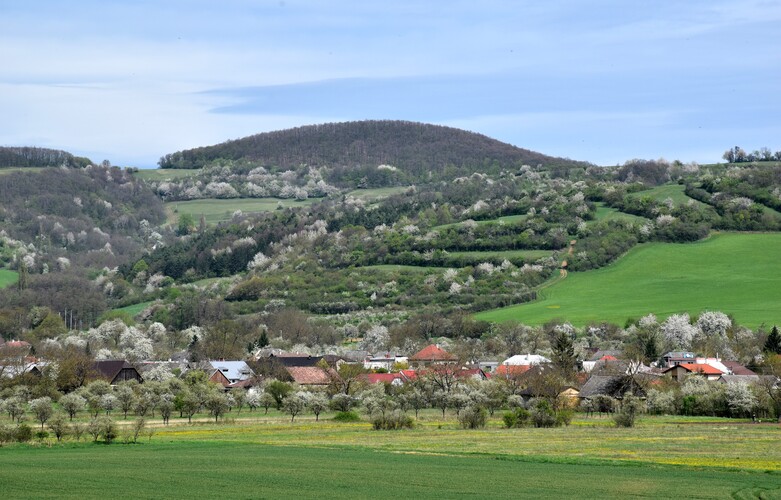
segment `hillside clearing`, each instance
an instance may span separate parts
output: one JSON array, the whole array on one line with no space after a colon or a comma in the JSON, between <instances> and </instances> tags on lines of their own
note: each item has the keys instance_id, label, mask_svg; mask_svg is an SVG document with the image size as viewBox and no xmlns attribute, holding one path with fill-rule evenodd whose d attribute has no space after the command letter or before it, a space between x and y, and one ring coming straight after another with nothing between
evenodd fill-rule
<instances>
[{"instance_id":1,"label":"hillside clearing","mask_svg":"<svg viewBox=\"0 0 781 500\"><path fill-rule=\"evenodd\" d=\"M629 198L639 198L648 197L656 201L661 202L669 198L675 206L686 204L690 202L701 206L705 206L705 204L692 198L691 198L684 193L685 186L677 184L664 184L666 185L659 186L649 189L629 194Z\"/></svg>"},{"instance_id":2,"label":"hillside clearing","mask_svg":"<svg viewBox=\"0 0 781 500\"><path fill-rule=\"evenodd\" d=\"M192 215L196 222L203 216L207 224L211 225L230 220L234 212L239 211L243 213L258 213L276 210L280 206L284 208L307 206L320 200L310 199L299 201L292 199L262 198L236 198L234 199L204 199L184 201L169 202L165 204L169 222L175 224L179 214L184 213Z\"/></svg>"},{"instance_id":3,"label":"hillside clearing","mask_svg":"<svg viewBox=\"0 0 781 500\"><path fill-rule=\"evenodd\" d=\"M609 207L601 202L596 203L597 207L594 220L593 222L609 220L624 220L635 223L643 223L649 220L640 216L639 216L622 212L615 208Z\"/></svg>"},{"instance_id":4,"label":"hillside clearing","mask_svg":"<svg viewBox=\"0 0 781 500\"><path fill-rule=\"evenodd\" d=\"M195 176L201 172L201 169L141 169L136 172L133 175L138 178L149 181L166 181Z\"/></svg>"},{"instance_id":5,"label":"hillside clearing","mask_svg":"<svg viewBox=\"0 0 781 500\"><path fill-rule=\"evenodd\" d=\"M651 313L663 318L671 314L685 312L694 315L706 310L718 310L732 315L741 324L753 328L763 324L781 324L781 291L777 278L781 272L778 249L781 245L781 233L721 233L694 244L676 244L656 243L640 245L612 265L598 270L580 273L569 273L569 277L542 291L540 301L481 313L475 316L482 320L502 322L512 320L535 325L557 318L569 321L578 326L604 321L622 324L630 317L636 318Z\"/></svg>"},{"instance_id":6,"label":"hillside clearing","mask_svg":"<svg viewBox=\"0 0 781 500\"><path fill-rule=\"evenodd\" d=\"M5 269L0 269L0 288L4 288L12 285L16 283L18 279L18 274L17 272Z\"/></svg>"}]
</instances>

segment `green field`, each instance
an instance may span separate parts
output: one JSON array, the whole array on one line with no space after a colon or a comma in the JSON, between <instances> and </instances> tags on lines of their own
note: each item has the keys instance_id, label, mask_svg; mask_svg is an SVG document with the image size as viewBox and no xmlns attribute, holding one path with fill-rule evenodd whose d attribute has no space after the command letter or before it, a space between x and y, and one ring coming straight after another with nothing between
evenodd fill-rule
<instances>
[{"instance_id":1,"label":"green field","mask_svg":"<svg viewBox=\"0 0 781 500\"><path fill-rule=\"evenodd\" d=\"M140 169L132 175L138 178L150 181L167 181L194 176L200 173L201 169Z\"/></svg>"},{"instance_id":2,"label":"green field","mask_svg":"<svg viewBox=\"0 0 781 500\"><path fill-rule=\"evenodd\" d=\"M233 199L204 199L184 201L169 202L165 204L170 223L175 223L179 213L187 213L193 216L197 224L202 214L208 225L230 220L235 211L240 210L244 213L257 213L275 210L281 204L284 208L307 206L320 200L317 199L309 199L302 201L297 201L293 199L261 198L237 198Z\"/></svg>"},{"instance_id":3,"label":"green field","mask_svg":"<svg viewBox=\"0 0 781 500\"><path fill-rule=\"evenodd\" d=\"M153 301L144 302L127 306L120 308L115 309L115 311L124 312L128 313L132 317L134 317L155 302Z\"/></svg>"},{"instance_id":4,"label":"green field","mask_svg":"<svg viewBox=\"0 0 781 500\"><path fill-rule=\"evenodd\" d=\"M452 421L423 420L423 424L409 431L371 431L367 423L343 424L303 417L292 424L275 417L218 425L175 425L157 429L152 437L134 445L70 443L62 445L10 445L0 451L0 490L5 498L182 498L186 497L277 498L568 498L684 497L689 498L781 498L781 453L777 444L781 431L777 425L754 425L723 419L701 422L683 417L644 417L635 429L614 429L606 418L579 418L568 428L502 430L494 419L487 429L470 431L457 428Z\"/></svg>"},{"instance_id":5,"label":"green field","mask_svg":"<svg viewBox=\"0 0 781 500\"><path fill-rule=\"evenodd\" d=\"M412 272L416 273L439 272L445 268L430 266L426 267L422 266L400 265L386 264L384 265L363 266L361 269L377 270L391 272Z\"/></svg>"},{"instance_id":6,"label":"green field","mask_svg":"<svg viewBox=\"0 0 781 500\"><path fill-rule=\"evenodd\" d=\"M18 274L17 272L5 269L0 269L0 288L4 288L12 285L16 283L18 279Z\"/></svg>"},{"instance_id":7,"label":"green field","mask_svg":"<svg viewBox=\"0 0 781 500\"><path fill-rule=\"evenodd\" d=\"M601 202L596 203L597 207L595 214L595 220L592 222L607 220L623 220L631 222L643 223L647 221L647 219L643 217L630 214L619 211L618 209L606 206Z\"/></svg>"},{"instance_id":8,"label":"green field","mask_svg":"<svg viewBox=\"0 0 781 500\"><path fill-rule=\"evenodd\" d=\"M479 225L488 224L503 223L508 224L513 223L520 222L529 217L525 214L520 214L518 215L513 215L498 217L500 218L474 221ZM432 226L432 230L440 230L458 226L464 223L462 221L454 223L446 224L433 227Z\"/></svg>"},{"instance_id":9,"label":"green field","mask_svg":"<svg viewBox=\"0 0 781 500\"><path fill-rule=\"evenodd\" d=\"M402 193L408 189L408 186L397 186L393 187L378 188L362 189L356 189L345 194L348 196L364 200L369 203L372 203L396 194Z\"/></svg>"},{"instance_id":10,"label":"green field","mask_svg":"<svg viewBox=\"0 0 781 500\"><path fill-rule=\"evenodd\" d=\"M638 317L651 313L663 318L671 314L685 312L694 315L706 310L716 310L731 314L741 324L754 328L762 324L781 324L781 288L777 279L781 272L781 261L778 257L781 246L781 233L721 233L700 242L689 244L670 244L656 243L639 245L609 267L582 273L571 272L568 277L541 292L542 299L531 303L476 314L478 319L499 322L513 320L536 325L558 317L579 326L594 322L606 321L623 324L628 317Z\"/></svg>"},{"instance_id":11,"label":"green field","mask_svg":"<svg viewBox=\"0 0 781 500\"><path fill-rule=\"evenodd\" d=\"M505 251L469 251L461 252L457 251L453 252L449 252L449 255L479 259L505 259L520 258L531 261L550 256L553 253L549 250L509 250Z\"/></svg>"},{"instance_id":12,"label":"green field","mask_svg":"<svg viewBox=\"0 0 781 500\"><path fill-rule=\"evenodd\" d=\"M658 186L654 188L633 193L630 194L629 197L636 198L649 197L654 200L661 202L669 198L673 201L675 206L685 204L691 201L699 205L704 205L703 203L691 198L684 193L685 186L677 184L665 184L667 185Z\"/></svg>"}]
</instances>

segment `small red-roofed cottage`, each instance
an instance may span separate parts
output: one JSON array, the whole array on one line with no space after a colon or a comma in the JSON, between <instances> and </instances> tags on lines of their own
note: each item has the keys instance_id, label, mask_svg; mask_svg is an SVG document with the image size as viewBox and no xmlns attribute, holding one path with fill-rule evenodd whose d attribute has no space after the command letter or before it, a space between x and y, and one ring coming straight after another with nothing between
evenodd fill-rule
<instances>
[{"instance_id":1,"label":"small red-roofed cottage","mask_svg":"<svg viewBox=\"0 0 781 500\"><path fill-rule=\"evenodd\" d=\"M368 383L373 385L381 383L388 384L394 386L399 386L403 385L405 381L403 375L399 373L367 373L360 376Z\"/></svg>"},{"instance_id":2,"label":"small red-roofed cottage","mask_svg":"<svg viewBox=\"0 0 781 500\"><path fill-rule=\"evenodd\" d=\"M409 362L416 367L426 366L434 364L452 363L458 360L456 356L442 349L437 345L431 344L418 352L412 356L409 357Z\"/></svg>"},{"instance_id":3,"label":"small red-roofed cottage","mask_svg":"<svg viewBox=\"0 0 781 500\"><path fill-rule=\"evenodd\" d=\"M681 380L685 375L692 374L696 374L704 376L708 380L718 380L724 373L719 369L707 364L682 363L668 368L661 373L666 375L668 374L675 380Z\"/></svg>"}]
</instances>

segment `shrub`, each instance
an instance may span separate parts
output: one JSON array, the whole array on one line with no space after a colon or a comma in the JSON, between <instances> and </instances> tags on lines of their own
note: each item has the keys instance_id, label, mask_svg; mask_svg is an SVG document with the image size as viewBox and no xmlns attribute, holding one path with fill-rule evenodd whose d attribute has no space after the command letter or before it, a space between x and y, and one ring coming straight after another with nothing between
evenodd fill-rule
<instances>
[{"instance_id":1,"label":"shrub","mask_svg":"<svg viewBox=\"0 0 781 500\"><path fill-rule=\"evenodd\" d=\"M379 414L371 418L372 427L376 430L396 430L413 427L413 418L398 410L395 411L384 414L385 415Z\"/></svg>"},{"instance_id":2,"label":"shrub","mask_svg":"<svg viewBox=\"0 0 781 500\"><path fill-rule=\"evenodd\" d=\"M530 413L523 408L516 408L515 410L508 412L504 413L503 418L504 423L505 427L510 428L518 428L523 427L527 425L530 418Z\"/></svg>"},{"instance_id":3,"label":"shrub","mask_svg":"<svg viewBox=\"0 0 781 500\"><path fill-rule=\"evenodd\" d=\"M359 415L353 411L338 411L333 418L333 420L341 422L356 422L361 420Z\"/></svg>"},{"instance_id":4,"label":"shrub","mask_svg":"<svg viewBox=\"0 0 781 500\"><path fill-rule=\"evenodd\" d=\"M623 399L620 411L613 416L613 419L617 427L634 427L636 416L641 410L642 401L631 393L627 393Z\"/></svg>"},{"instance_id":5,"label":"shrub","mask_svg":"<svg viewBox=\"0 0 781 500\"><path fill-rule=\"evenodd\" d=\"M42 442L43 441L49 436L49 432L44 430L39 430L35 432L35 438Z\"/></svg>"},{"instance_id":6,"label":"shrub","mask_svg":"<svg viewBox=\"0 0 781 500\"><path fill-rule=\"evenodd\" d=\"M574 411L570 409L561 409L556 415L556 426L560 426L562 425L567 426L570 424L574 414Z\"/></svg>"},{"instance_id":7,"label":"shrub","mask_svg":"<svg viewBox=\"0 0 781 500\"><path fill-rule=\"evenodd\" d=\"M483 408L479 406L468 406L461 411L458 417L458 419L463 428L474 429L486 427L487 417L487 411Z\"/></svg>"},{"instance_id":8,"label":"shrub","mask_svg":"<svg viewBox=\"0 0 781 500\"><path fill-rule=\"evenodd\" d=\"M13 441L15 440L15 429L8 425L0 425L0 444Z\"/></svg>"},{"instance_id":9,"label":"shrub","mask_svg":"<svg viewBox=\"0 0 781 500\"><path fill-rule=\"evenodd\" d=\"M553 427L557 425L557 420L556 415L549 401L545 399L540 399L533 406L530 411L531 420L535 427L541 428L542 427Z\"/></svg>"},{"instance_id":10,"label":"shrub","mask_svg":"<svg viewBox=\"0 0 781 500\"><path fill-rule=\"evenodd\" d=\"M25 424L21 424L16 427L14 434L16 441L21 443L30 441L32 439L33 433L32 429L29 425Z\"/></svg>"}]
</instances>

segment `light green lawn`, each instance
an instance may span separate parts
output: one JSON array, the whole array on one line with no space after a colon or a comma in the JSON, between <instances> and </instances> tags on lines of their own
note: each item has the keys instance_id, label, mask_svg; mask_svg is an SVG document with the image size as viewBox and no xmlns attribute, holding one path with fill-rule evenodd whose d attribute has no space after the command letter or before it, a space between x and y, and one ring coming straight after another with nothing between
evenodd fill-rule
<instances>
[{"instance_id":1,"label":"light green lawn","mask_svg":"<svg viewBox=\"0 0 781 500\"><path fill-rule=\"evenodd\" d=\"M408 189L408 186L396 186L392 187L363 189L357 189L348 192L344 195L364 200L369 203L372 203L396 194L402 193Z\"/></svg>"},{"instance_id":2,"label":"light green lawn","mask_svg":"<svg viewBox=\"0 0 781 500\"><path fill-rule=\"evenodd\" d=\"M505 251L467 251L461 252L457 251L453 252L449 252L449 255L456 256L467 257L477 259L501 259L522 258L526 260L535 260L549 256L553 253L549 250L507 250Z\"/></svg>"},{"instance_id":3,"label":"light green lawn","mask_svg":"<svg viewBox=\"0 0 781 500\"><path fill-rule=\"evenodd\" d=\"M664 185L655 187L651 189L641 191L627 195L632 198L636 198L649 197L657 201L661 202L669 198L673 201L674 205L681 205L692 201L698 205L706 205L687 196L684 192L685 186L677 184L666 184Z\"/></svg>"},{"instance_id":4,"label":"light green lawn","mask_svg":"<svg viewBox=\"0 0 781 500\"><path fill-rule=\"evenodd\" d=\"M534 302L476 314L478 319L498 322L514 320L529 324L540 324L558 317L581 327L589 322L606 321L621 324L629 317L635 318L651 313L663 318L671 314L685 312L694 315L706 310L717 310L733 315L739 323L755 328L761 324L781 324L781 287L778 280L781 275L781 261L778 257L781 240L781 233L722 233L693 244L646 244L636 247L612 265L598 270L579 273L571 272L568 277L541 292L542 298Z\"/></svg>"},{"instance_id":5,"label":"light green lawn","mask_svg":"<svg viewBox=\"0 0 781 500\"><path fill-rule=\"evenodd\" d=\"M597 206L595 216L594 222L608 220L624 220L635 223L642 223L647 221L649 219L635 215L622 212L615 208L609 207L601 202L596 203Z\"/></svg>"},{"instance_id":6,"label":"light green lawn","mask_svg":"<svg viewBox=\"0 0 781 500\"><path fill-rule=\"evenodd\" d=\"M115 309L115 311L124 312L128 313L132 317L134 317L155 302L153 301L144 302L127 306L120 308Z\"/></svg>"},{"instance_id":7,"label":"light green lawn","mask_svg":"<svg viewBox=\"0 0 781 500\"><path fill-rule=\"evenodd\" d=\"M4 288L10 286L14 284L18 281L18 273L14 271L5 269L0 269L0 288Z\"/></svg>"},{"instance_id":8,"label":"light green lawn","mask_svg":"<svg viewBox=\"0 0 781 500\"><path fill-rule=\"evenodd\" d=\"M258 213L276 210L279 205L285 208L307 206L319 201L319 199L310 199L299 201L292 199L262 198L236 198L234 199L204 199L184 201L169 202L165 204L169 217L169 222L175 224L180 213L190 213L197 223L203 214L208 225L230 220L235 211L240 210L244 213Z\"/></svg>"},{"instance_id":9,"label":"light green lawn","mask_svg":"<svg viewBox=\"0 0 781 500\"><path fill-rule=\"evenodd\" d=\"M132 175L143 180L154 181L167 181L189 177L198 175L201 171L201 169L140 169Z\"/></svg>"}]
</instances>

